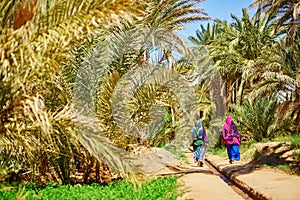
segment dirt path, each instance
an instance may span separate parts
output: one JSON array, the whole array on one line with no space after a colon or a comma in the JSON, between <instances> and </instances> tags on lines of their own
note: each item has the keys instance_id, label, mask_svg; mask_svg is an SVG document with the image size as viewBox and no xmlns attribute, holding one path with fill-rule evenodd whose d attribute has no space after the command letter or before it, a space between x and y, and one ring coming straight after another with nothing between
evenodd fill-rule
<instances>
[{"instance_id":1,"label":"dirt path","mask_svg":"<svg viewBox=\"0 0 300 200\"><path fill-rule=\"evenodd\" d=\"M292 162L299 170L299 161L295 159L288 144L273 142L254 145L255 147L244 153L241 160L232 164L228 164L228 159L207 153L206 155L209 162L205 163L204 167L198 167L193 162L192 152L186 153L188 164L178 160L165 150L156 150L148 155L142 155L144 167L146 171L148 170L151 175L155 174L159 176L163 176L172 174L178 176L181 183L186 186L186 193L178 200L195 199L193 200L202 199L206 200L209 199L251 199L248 195L237 188L232 186L233 184L216 170L215 167L233 181L241 188L249 193L255 199L293 200L300 199L300 176L285 173L275 168L265 167L259 167L271 163L276 164ZM251 160L251 152L256 152L256 160ZM210 167L210 162L214 167Z\"/></svg>"},{"instance_id":2,"label":"dirt path","mask_svg":"<svg viewBox=\"0 0 300 200\"><path fill-rule=\"evenodd\" d=\"M254 166L250 163L244 161L240 161L232 165L228 165L227 159L223 158L213 155L209 155L209 161L227 176L232 180L239 184L239 186L247 190L258 199L287 200L293 200L300 199L300 176L288 174L275 168ZM267 160L267 158L265 157L260 160Z\"/></svg>"},{"instance_id":3,"label":"dirt path","mask_svg":"<svg viewBox=\"0 0 300 200\"><path fill-rule=\"evenodd\" d=\"M213 168L207 163L205 163L204 167L199 167L193 163L192 153L186 153L189 163L185 165L186 169L186 173L181 177L179 179L180 182L185 184L188 192L178 199L179 200L193 199L196 200L201 199L210 200L216 200L221 199L219 200L229 199L234 200L251 199L245 194L237 194L241 192L235 187L233 187L231 183L223 177Z\"/></svg>"}]
</instances>

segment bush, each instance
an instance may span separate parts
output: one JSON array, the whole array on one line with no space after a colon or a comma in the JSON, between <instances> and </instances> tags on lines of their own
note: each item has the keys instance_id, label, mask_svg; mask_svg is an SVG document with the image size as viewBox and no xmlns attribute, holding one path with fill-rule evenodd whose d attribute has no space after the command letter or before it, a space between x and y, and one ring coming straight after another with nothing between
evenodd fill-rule
<instances>
[{"instance_id":1,"label":"bush","mask_svg":"<svg viewBox=\"0 0 300 200\"><path fill-rule=\"evenodd\" d=\"M17 193L21 191L23 195L27 195L29 199L55 199L53 200L62 199L104 199L102 200L111 199L109 200L118 199L126 199L130 200L135 199L142 200L153 199L174 200L180 195L177 190L179 186L175 177L168 177L164 178L158 178L152 181L145 182L140 186L135 185L129 182L120 182L110 183L106 186L101 185L97 183L94 183L90 185L75 186L69 185L56 185L50 184L43 188L39 189L31 186L33 184L20 186L10 191L6 191L8 187L0 189L0 199L13 199L16 197Z\"/></svg>"},{"instance_id":2,"label":"bush","mask_svg":"<svg viewBox=\"0 0 300 200\"><path fill-rule=\"evenodd\" d=\"M258 100L254 101L248 100L250 99L245 99L242 105L230 104L231 112L228 114L232 115L236 122L240 133L243 140L260 142L265 139L271 140L276 136L276 132L280 127L276 127L276 118L277 114L276 109L276 103L272 97L262 98Z\"/></svg>"}]
</instances>

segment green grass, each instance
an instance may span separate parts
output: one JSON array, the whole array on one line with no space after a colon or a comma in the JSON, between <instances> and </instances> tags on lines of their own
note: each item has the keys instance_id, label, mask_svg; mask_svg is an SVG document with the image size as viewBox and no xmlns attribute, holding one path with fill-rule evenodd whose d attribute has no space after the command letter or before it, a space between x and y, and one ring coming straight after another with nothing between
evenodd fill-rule
<instances>
[{"instance_id":1,"label":"green grass","mask_svg":"<svg viewBox=\"0 0 300 200\"><path fill-rule=\"evenodd\" d=\"M244 143L240 145L240 153L243 154L244 153L255 146L256 143L252 143L254 142L250 143Z\"/></svg>"},{"instance_id":2,"label":"green grass","mask_svg":"<svg viewBox=\"0 0 300 200\"><path fill-rule=\"evenodd\" d=\"M213 155L217 155L221 157L227 157L227 151L225 146L221 146L223 147L219 147L210 149L210 150Z\"/></svg>"},{"instance_id":3,"label":"green grass","mask_svg":"<svg viewBox=\"0 0 300 200\"><path fill-rule=\"evenodd\" d=\"M273 140L279 142L291 142L291 147L294 149L299 149L300 147L300 136L296 135L292 135L294 136L285 136L277 137Z\"/></svg>"},{"instance_id":4,"label":"green grass","mask_svg":"<svg viewBox=\"0 0 300 200\"><path fill-rule=\"evenodd\" d=\"M277 137L271 141L282 142L291 142L291 147L294 149L299 149L300 147L300 136L295 135L293 136L283 136ZM214 155L218 155L223 157L227 155L226 149L225 146L221 146L223 147L219 147L211 149L211 151ZM242 143L240 147L240 153L242 154L248 150L254 147L256 143L252 142L250 143ZM271 140L266 140L262 143L268 142ZM225 150L225 154L224 152Z\"/></svg>"},{"instance_id":5,"label":"green grass","mask_svg":"<svg viewBox=\"0 0 300 200\"><path fill-rule=\"evenodd\" d=\"M282 164L280 165L273 166L271 165L261 165L258 167L265 168L274 168L282 171L288 174L300 176L299 166L295 166L290 164Z\"/></svg>"},{"instance_id":6,"label":"green grass","mask_svg":"<svg viewBox=\"0 0 300 200\"><path fill-rule=\"evenodd\" d=\"M277 165L276 168L280 170L284 171L288 173L292 173L293 171L292 172L291 168L288 164L284 164L282 165Z\"/></svg>"},{"instance_id":7,"label":"green grass","mask_svg":"<svg viewBox=\"0 0 300 200\"><path fill-rule=\"evenodd\" d=\"M209 151L211 151L213 155L217 155L223 157L227 157L227 151L225 146L223 144L223 146L215 148L213 148ZM256 144L254 143L249 143L245 144L241 144L240 147L240 153L242 154L251 148Z\"/></svg>"},{"instance_id":8,"label":"green grass","mask_svg":"<svg viewBox=\"0 0 300 200\"><path fill-rule=\"evenodd\" d=\"M140 200L156 199L157 200L175 200L180 194L178 189L180 185L177 182L177 178L169 176L171 177L159 178L152 181L147 182L138 186L128 182L119 182L111 183L106 186L102 186L95 183L91 185L74 186L70 185L55 185L51 184L41 189L35 187L34 184L21 186L8 192L5 188L1 187L0 192L0 199L4 199L7 200L16 198L17 193L28 197L25 199L46 199L50 200L67 199L80 199L82 200L99 199L107 200L108 199L112 200L117 199Z\"/></svg>"}]
</instances>

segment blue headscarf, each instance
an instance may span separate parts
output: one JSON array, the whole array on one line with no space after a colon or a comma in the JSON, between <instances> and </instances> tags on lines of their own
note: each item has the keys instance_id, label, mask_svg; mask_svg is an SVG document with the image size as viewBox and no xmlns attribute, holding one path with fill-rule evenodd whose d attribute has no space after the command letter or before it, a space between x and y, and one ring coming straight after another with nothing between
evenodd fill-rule
<instances>
[{"instance_id":1,"label":"blue headscarf","mask_svg":"<svg viewBox=\"0 0 300 200\"><path fill-rule=\"evenodd\" d=\"M202 123L199 121L197 121L195 126L192 130L191 133L193 140L197 140L202 139L203 129Z\"/></svg>"}]
</instances>

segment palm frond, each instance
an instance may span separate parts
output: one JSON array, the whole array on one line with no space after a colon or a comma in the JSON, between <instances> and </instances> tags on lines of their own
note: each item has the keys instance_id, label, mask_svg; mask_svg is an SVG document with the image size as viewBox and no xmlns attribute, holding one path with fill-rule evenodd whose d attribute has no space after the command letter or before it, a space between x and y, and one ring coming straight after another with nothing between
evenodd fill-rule
<instances>
[{"instance_id":1,"label":"palm frond","mask_svg":"<svg viewBox=\"0 0 300 200\"><path fill-rule=\"evenodd\" d=\"M168 0L162 1L153 0L149 1L148 15L146 19L151 27L162 27L166 28L170 30L178 30L182 29L182 25L190 22L202 20L206 20L210 19L204 11L204 10L200 8L196 8L196 5L203 1L192 1L182 0L178 1L174 0Z\"/></svg>"},{"instance_id":2,"label":"palm frond","mask_svg":"<svg viewBox=\"0 0 300 200\"><path fill-rule=\"evenodd\" d=\"M289 87L294 88L297 83L294 79L287 75L282 74L282 71L281 73L271 72L265 72L263 75L263 77L267 79L271 79L275 80L279 82L281 82L286 86L284 87Z\"/></svg>"},{"instance_id":3,"label":"palm frond","mask_svg":"<svg viewBox=\"0 0 300 200\"><path fill-rule=\"evenodd\" d=\"M229 105L232 109L231 115L236 119L238 123L238 127L240 127L240 132L242 133L242 137L248 138L249 139L247 134L251 134L251 138L256 141L260 141L265 138L273 138L275 135L275 133L278 128L276 122L276 103L273 98L264 98L253 102L247 98L244 102L242 106L234 105L235 104Z\"/></svg>"}]
</instances>

